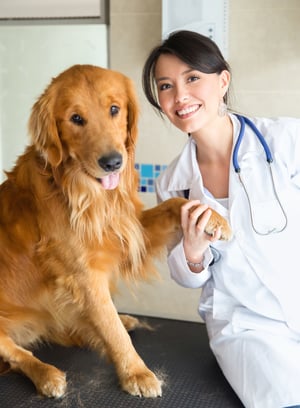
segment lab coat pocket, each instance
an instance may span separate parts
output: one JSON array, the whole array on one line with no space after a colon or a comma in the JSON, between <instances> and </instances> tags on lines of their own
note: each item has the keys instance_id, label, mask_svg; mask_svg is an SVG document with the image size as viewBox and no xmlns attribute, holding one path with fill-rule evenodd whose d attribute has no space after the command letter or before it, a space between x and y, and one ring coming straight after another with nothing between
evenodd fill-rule
<instances>
[{"instance_id":1,"label":"lab coat pocket","mask_svg":"<svg viewBox=\"0 0 300 408\"><path fill-rule=\"evenodd\" d=\"M278 336L285 336L294 338L298 339L299 337L297 334L292 332L288 327L285 322L279 320L271 319L255 313L244 307L237 307L234 311L232 318L232 328L235 333L247 330L250 330L267 333Z\"/></svg>"}]
</instances>

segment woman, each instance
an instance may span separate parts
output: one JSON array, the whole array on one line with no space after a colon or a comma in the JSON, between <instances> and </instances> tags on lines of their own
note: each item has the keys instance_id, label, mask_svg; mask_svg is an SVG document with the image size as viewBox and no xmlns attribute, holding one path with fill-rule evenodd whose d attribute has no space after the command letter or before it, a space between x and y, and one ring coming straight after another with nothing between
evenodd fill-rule
<instances>
[{"instance_id":1,"label":"woman","mask_svg":"<svg viewBox=\"0 0 300 408\"><path fill-rule=\"evenodd\" d=\"M188 196L190 200L182 209L183 239L169 252L168 263L172 278L182 286L194 288L202 287L199 311L206 323L212 349L224 374L243 403L248 408L279 408L300 405L299 377L300 373L300 265L298 260L300 221L300 120L289 118L268 119L264 118L251 119L264 137L267 153L251 127L240 117L226 110L231 75L229 66L215 43L205 36L190 31L179 31L170 35L163 43L152 50L144 66L143 85L146 96L150 103L179 129L190 136L182 152L157 180L157 193L160 201L176 196ZM228 219L234 235L229 242L220 241L220 229L210 236L205 233L205 226L210 216L209 206ZM245 130L239 139L241 127Z\"/></svg>"}]
</instances>

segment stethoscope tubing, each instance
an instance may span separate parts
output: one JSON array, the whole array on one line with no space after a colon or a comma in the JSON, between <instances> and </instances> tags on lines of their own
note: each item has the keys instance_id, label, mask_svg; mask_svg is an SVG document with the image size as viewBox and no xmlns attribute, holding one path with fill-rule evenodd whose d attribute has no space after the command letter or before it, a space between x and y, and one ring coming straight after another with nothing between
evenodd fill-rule
<instances>
[{"instance_id":1,"label":"stethoscope tubing","mask_svg":"<svg viewBox=\"0 0 300 408\"><path fill-rule=\"evenodd\" d=\"M245 131L245 126L246 124L250 127L257 137L261 144L264 150L266 155L266 159L268 163L272 163L273 159L272 154L269 147L266 142L264 137L252 121L248 118L244 116L236 114L236 116L238 119L240 123L241 128L238 136L237 141L234 147L232 161L233 159L233 165L236 173L239 173L241 170L238 161L238 153Z\"/></svg>"},{"instance_id":2,"label":"stethoscope tubing","mask_svg":"<svg viewBox=\"0 0 300 408\"><path fill-rule=\"evenodd\" d=\"M238 176L246 195L249 206L252 227L255 232L259 235L269 235L273 233L278 233L283 231L287 226L288 221L286 213L280 200L277 191L275 184L274 177L272 169L273 157L269 147L266 142L265 139L261 133L250 119L241 115L235 114L240 123L240 130L235 146L234 145L232 160L234 169ZM246 123L250 127L260 142L264 150L270 173L274 195L280 207L285 220L283 227L279 230L276 230L276 228L271 229L266 232L261 232L255 227L254 223L254 219L252 207L250 199L249 194L243 181L241 175L241 169L238 162L238 154L241 143L244 136Z\"/></svg>"}]
</instances>

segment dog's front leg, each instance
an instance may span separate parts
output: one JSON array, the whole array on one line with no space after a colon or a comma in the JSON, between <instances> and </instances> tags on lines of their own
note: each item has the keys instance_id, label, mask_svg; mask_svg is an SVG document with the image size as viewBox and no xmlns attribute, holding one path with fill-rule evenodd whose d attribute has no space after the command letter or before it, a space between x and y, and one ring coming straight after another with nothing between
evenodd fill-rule
<instances>
[{"instance_id":1,"label":"dog's front leg","mask_svg":"<svg viewBox=\"0 0 300 408\"><path fill-rule=\"evenodd\" d=\"M33 356L31 352L19 346L0 328L0 355L4 361L8 363L13 370L19 371L28 376L35 385L39 393L45 396L59 398L63 396L66 390L66 377L64 373L53 366L45 363Z\"/></svg>"},{"instance_id":2,"label":"dog's front leg","mask_svg":"<svg viewBox=\"0 0 300 408\"><path fill-rule=\"evenodd\" d=\"M143 361L134 348L131 339L124 326L119 316L111 298L108 280L104 273L101 275L94 270L92 284L88 285L88 289L87 296L89 309L88 314L92 319L92 323L104 343L106 352L114 364L120 381L121 386L124 390L133 395L147 397L154 397L161 396L161 381L157 378L153 372L148 369ZM97 284L95 284L95 273L97 276ZM100 354L102 350L98 350Z\"/></svg>"}]
</instances>

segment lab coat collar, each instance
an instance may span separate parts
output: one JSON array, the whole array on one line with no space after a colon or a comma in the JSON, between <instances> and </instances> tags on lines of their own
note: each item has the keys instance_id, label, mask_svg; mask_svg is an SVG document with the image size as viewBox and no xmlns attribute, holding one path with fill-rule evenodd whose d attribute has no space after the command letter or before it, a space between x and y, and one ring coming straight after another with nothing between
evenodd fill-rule
<instances>
[{"instance_id":1,"label":"lab coat collar","mask_svg":"<svg viewBox=\"0 0 300 408\"><path fill-rule=\"evenodd\" d=\"M176 161L176 164L170 177L167 189L171 192L174 191L178 191L191 190L192 186L195 182L195 179L200 180L202 186L202 179L200 173L200 171L196 172L195 164L194 162L196 159L196 144L192 137L190 137L185 146L182 152Z\"/></svg>"},{"instance_id":2,"label":"lab coat collar","mask_svg":"<svg viewBox=\"0 0 300 408\"><path fill-rule=\"evenodd\" d=\"M253 164L257 159L261 159L265 162L265 153L257 137L251 128L246 124L243 138L238 150L238 161L242 170L250 173L253 168ZM240 131L241 126L237 116L233 114L229 114L231 120L233 125L233 144L231 158L231 167L234 173L235 171L232 162L233 151L237 141ZM251 118L249 119L255 122L255 119Z\"/></svg>"},{"instance_id":3,"label":"lab coat collar","mask_svg":"<svg viewBox=\"0 0 300 408\"><path fill-rule=\"evenodd\" d=\"M203 204L207 204L222 215L226 217L228 214L228 210L216 201L204 188L201 174L198 166L196 154L196 142L190 137L181 154L170 166L170 178L167 185L167 189L170 193L175 192L179 192L182 194L185 190L189 190L189 197L192 199L199 199Z\"/></svg>"},{"instance_id":4,"label":"lab coat collar","mask_svg":"<svg viewBox=\"0 0 300 408\"><path fill-rule=\"evenodd\" d=\"M266 162L265 154L263 149L252 129L246 125L243 139L238 152L238 160L241 171L241 175L244 180L247 180L247 185L255 186L263 173L258 173L258 166L265 166ZM229 205L232 209L233 202L238 198L243 197L245 203L246 196L241 184L237 173L235 172L232 160L233 149L236 144L240 129L240 123L236 115L230 114L233 125L233 145L231 157L229 187Z\"/></svg>"},{"instance_id":5,"label":"lab coat collar","mask_svg":"<svg viewBox=\"0 0 300 408\"><path fill-rule=\"evenodd\" d=\"M182 191L187 189L191 189L195 181L200 183L201 186L203 186L202 178L196 162L196 150L197 148L194 139L190 137L183 149L182 153L179 156L173 163L176 164L172 170L172 174L170 177L168 185L168 191ZM240 128L240 124L237 118L234 114L228 114L231 120L233 125L233 146L235 145L238 135ZM243 143L239 153L239 157L242 161L242 156L246 153L243 148ZM232 158L231 161L232 164Z\"/></svg>"},{"instance_id":6,"label":"lab coat collar","mask_svg":"<svg viewBox=\"0 0 300 408\"><path fill-rule=\"evenodd\" d=\"M181 153L173 162L169 167L171 167L169 174L170 174L167 189L170 192L189 190L193 189L197 184L200 188L202 192L203 189L203 183L200 171L198 167L196 156L196 151L197 147L195 142L193 138L189 136L189 138ZM238 120L235 115L229 114L230 119L232 120L234 132L234 145L237 139L240 127L240 124Z\"/></svg>"}]
</instances>

